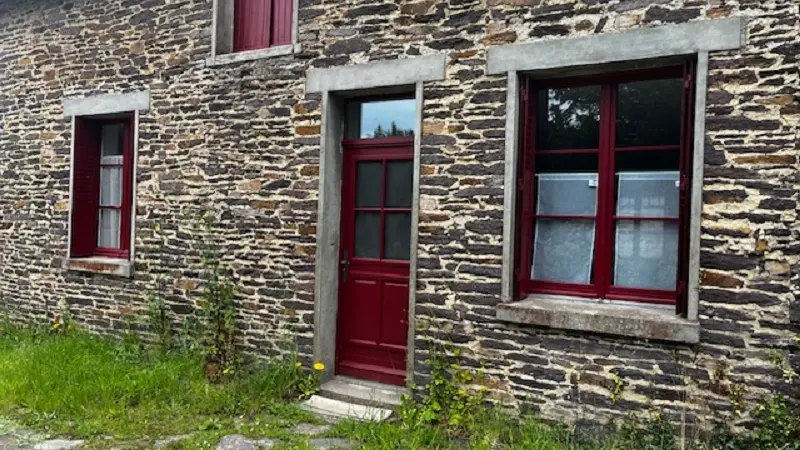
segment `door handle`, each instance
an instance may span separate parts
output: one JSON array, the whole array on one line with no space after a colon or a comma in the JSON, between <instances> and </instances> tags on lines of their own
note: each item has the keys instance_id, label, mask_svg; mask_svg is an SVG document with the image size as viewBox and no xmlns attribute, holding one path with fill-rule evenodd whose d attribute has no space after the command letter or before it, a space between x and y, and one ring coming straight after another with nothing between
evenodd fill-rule
<instances>
[{"instance_id":1,"label":"door handle","mask_svg":"<svg viewBox=\"0 0 800 450\"><path fill-rule=\"evenodd\" d=\"M349 256L347 251L346 250L343 254L343 258L340 262L341 266L341 269L342 281L345 282L347 281L348 270L350 265Z\"/></svg>"}]
</instances>

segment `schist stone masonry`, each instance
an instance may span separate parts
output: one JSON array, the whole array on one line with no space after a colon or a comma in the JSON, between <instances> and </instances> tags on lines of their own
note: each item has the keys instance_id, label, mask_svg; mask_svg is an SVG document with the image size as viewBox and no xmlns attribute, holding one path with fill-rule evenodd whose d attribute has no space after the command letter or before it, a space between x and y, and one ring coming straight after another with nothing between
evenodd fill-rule
<instances>
[{"instance_id":1,"label":"schist stone masonry","mask_svg":"<svg viewBox=\"0 0 800 450\"><path fill-rule=\"evenodd\" d=\"M394 385L425 384L429 345L444 342L461 349L462 365L484 369L492 400L566 423L600 423L654 406L693 425L734 416L733 392L742 389L745 405L775 389L797 397L770 360L776 349L797 365L800 224L798 220L800 108L800 4L795 0L427 0L412 2L289 0L37 0L0 2L0 292L3 307L14 319L52 321L66 306L79 324L98 333L119 333L130 317L143 316L158 279L177 326L202 294L202 246L212 241L236 277L241 347L257 357L277 355L287 339L296 340L302 358L326 363L325 379L346 376Z\"/></svg>"}]
</instances>

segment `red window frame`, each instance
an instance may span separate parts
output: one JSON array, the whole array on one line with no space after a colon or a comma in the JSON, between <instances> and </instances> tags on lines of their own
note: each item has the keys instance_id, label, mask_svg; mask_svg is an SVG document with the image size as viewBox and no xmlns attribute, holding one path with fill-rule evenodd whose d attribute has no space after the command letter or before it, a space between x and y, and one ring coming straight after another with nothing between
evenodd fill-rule
<instances>
[{"instance_id":1,"label":"red window frame","mask_svg":"<svg viewBox=\"0 0 800 450\"><path fill-rule=\"evenodd\" d=\"M233 51L237 52L260 49L283 45L288 45L292 43L293 24L294 11L293 0L232 0L234 4L234 16Z\"/></svg>"},{"instance_id":2,"label":"red window frame","mask_svg":"<svg viewBox=\"0 0 800 450\"><path fill-rule=\"evenodd\" d=\"M524 78L521 99L523 107L521 117L523 123L519 158L517 215L519 219L516 234L517 243L515 279L517 296L521 298L534 293L576 296L590 298L629 301L676 306L678 313L686 313L686 282L688 275L688 223L694 88L694 60L687 60L683 64L652 69L635 70L590 76L542 80ZM614 223L620 220L650 220L673 221L678 222L678 260L676 290L647 289L612 286L611 271L614 252ZM615 147L617 87L620 83L660 79L683 78L679 145ZM621 217L614 214L615 175L614 158L615 152L644 152L670 149L679 153L679 218L661 217ZM536 150L536 91L546 88L593 86L601 86L600 113L600 139L597 149L578 149ZM595 245L593 257L593 281L588 285L530 279L535 219L546 218L588 220L595 220ZM597 211L594 216L553 216L537 215L534 210L535 198L535 156L547 154L561 154L596 153L598 157L598 186Z\"/></svg>"},{"instance_id":3,"label":"red window frame","mask_svg":"<svg viewBox=\"0 0 800 450\"><path fill-rule=\"evenodd\" d=\"M121 117L103 118L76 117L75 122L72 209L71 246L70 257L99 256L126 259L130 258L131 218L133 178L133 162L134 116L131 112ZM120 206L100 206L100 170L104 165L101 160L102 126L118 124L123 126L122 157L122 196ZM120 235L118 248L99 247L98 242L98 225L99 215L101 209L116 209L120 211Z\"/></svg>"}]
</instances>

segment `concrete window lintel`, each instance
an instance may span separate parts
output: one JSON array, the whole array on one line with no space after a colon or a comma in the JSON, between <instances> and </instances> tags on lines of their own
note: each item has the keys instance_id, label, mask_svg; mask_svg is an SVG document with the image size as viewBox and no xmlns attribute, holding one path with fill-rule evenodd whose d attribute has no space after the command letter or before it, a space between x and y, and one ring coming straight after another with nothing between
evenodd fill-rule
<instances>
[{"instance_id":1,"label":"concrete window lintel","mask_svg":"<svg viewBox=\"0 0 800 450\"><path fill-rule=\"evenodd\" d=\"M66 270L101 274L117 276L127 278L133 277L133 265L130 260L102 257L87 257L85 258L64 258L62 261L62 268Z\"/></svg>"},{"instance_id":2,"label":"concrete window lintel","mask_svg":"<svg viewBox=\"0 0 800 450\"><path fill-rule=\"evenodd\" d=\"M405 85L415 85L420 82L431 81L439 81L445 79L446 61L446 54L437 54L408 58L373 62L369 63L321 69L308 69L306 80L306 93L313 93L360 90Z\"/></svg>"},{"instance_id":3,"label":"concrete window lintel","mask_svg":"<svg viewBox=\"0 0 800 450\"><path fill-rule=\"evenodd\" d=\"M742 16L724 19L696 21L682 24L653 27L615 33L495 46L488 49L487 64L488 74L500 74L510 71L531 71L632 61L740 48L744 43L745 37L744 28L746 21Z\"/></svg>"},{"instance_id":4,"label":"concrete window lintel","mask_svg":"<svg viewBox=\"0 0 800 450\"><path fill-rule=\"evenodd\" d=\"M568 297L540 295L530 297L522 301L499 305L497 313L498 319L509 322L547 327L566 330L581 331L654 340L694 344L699 342L699 323L679 317L671 309L644 305L614 303Z\"/></svg>"},{"instance_id":5,"label":"concrete window lintel","mask_svg":"<svg viewBox=\"0 0 800 450\"><path fill-rule=\"evenodd\" d=\"M80 98L68 98L63 100L63 117L100 115L120 113L125 113L135 111L147 111L150 107L150 92L147 90L120 94L103 94Z\"/></svg>"}]
</instances>

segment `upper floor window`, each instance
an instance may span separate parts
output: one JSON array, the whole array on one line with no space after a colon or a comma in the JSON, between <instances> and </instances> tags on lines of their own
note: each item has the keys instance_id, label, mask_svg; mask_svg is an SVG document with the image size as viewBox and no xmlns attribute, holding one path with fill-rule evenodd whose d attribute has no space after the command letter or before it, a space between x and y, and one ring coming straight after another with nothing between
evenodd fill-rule
<instances>
[{"instance_id":1,"label":"upper floor window","mask_svg":"<svg viewBox=\"0 0 800 450\"><path fill-rule=\"evenodd\" d=\"M75 127L72 202L71 257L103 256L127 259L130 254L131 214L133 175L133 114L122 114L100 118L76 117Z\"/></svg>"},{"instance_id":2,"label":"upper floor window","mask_svg":"<svg viewBox=\"0 0 800 450\"><path fill-rule=\"evenodd\" d=\"M293 12L293 0L233 0L233 52L238 52L292 44Z\"/></svg>"},{"instance_id":3,"label":"upper floor window","mask_svg":"<svg viewBox=\"0 0 800 450\"><path fill-rule=\"evenodd\" d=\"M518 294L545 293L676 305L685 294L687 255L691 129L692 67L687 63L682 66L581 78L549 80L528 80L524 93L524 131L519 180L520 196L517 266Z\"/></svg>"}]
</instances>

